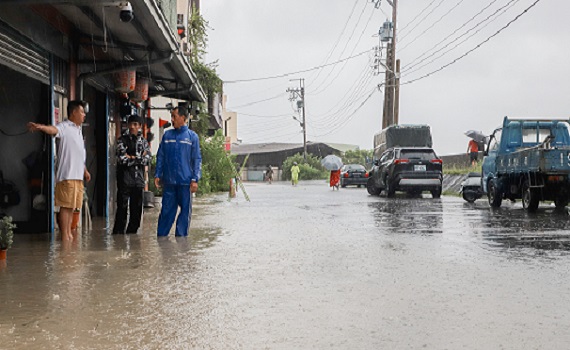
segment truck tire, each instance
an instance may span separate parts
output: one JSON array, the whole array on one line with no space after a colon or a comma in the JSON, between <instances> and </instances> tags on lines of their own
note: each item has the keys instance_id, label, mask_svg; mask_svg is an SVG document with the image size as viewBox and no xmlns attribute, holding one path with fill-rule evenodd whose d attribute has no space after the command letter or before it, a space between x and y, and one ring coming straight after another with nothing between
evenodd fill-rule
<instances>
[{"instance_id":1,"label":"truck tire","mask_svg":"<svg viewBox=\"0 0 570 350\"><path fill-rule=\"evenodd\" d=\"M366 187L369 194L372 195L379 195L381 191L381 189L380 189L374 185L374 180L373 178L369 178L367 181Z\"/></svg>"},{"instance_id":2,"label":"truck tire","mask_svg":"<svg viewBox=\"0 0 570 350\"><path fill-rule=\"evenodd\" d=\"M495 180L491 179L488 184L488 192L487 190L489 206L497 208L500 207L502 202L502 195L499 191Z\"/></svg>"},{"instance_id":3,"label":"truck tire","mask_svg":"<svg viewBox=\"0 0 570 350\"><path fill-rule=\"evenodd\" d=\"M530 212L534 212L538 209L539 203L539 192L535 189L531 188L528 181L523 184L522 193L522 200L523 208Z\"/></svg>"}]
</instances>

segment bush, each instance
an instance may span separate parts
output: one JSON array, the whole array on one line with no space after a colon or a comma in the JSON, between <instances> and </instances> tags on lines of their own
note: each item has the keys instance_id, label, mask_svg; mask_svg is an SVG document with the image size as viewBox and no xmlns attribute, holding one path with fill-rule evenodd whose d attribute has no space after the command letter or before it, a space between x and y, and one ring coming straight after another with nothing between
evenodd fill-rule
<instances>
[{"instance_id":1,"label":"bush","mask_svg":"<svg viewBox=\"0 0 570 350\"><path fill-rule=\"evenodd\" d=\"M229 182L231 177L233 177L233 167L232 167L234 156L227 155L224 146L225 137L223 135L221 130L217 130L213 136L207 140L200 136L200 141L202 160L202 176L199 182L198 191L198 195L214 192L218 192L229 191ZM156 156L152 157L149 178L149 191L153 192L156 196L162 196L162 188L158 189L154 186L154 175L156 164Z\"/></svg>"},{"instance_id":2,"label":"bush","mask_svg":"<svg viewBox=\"0 0 570 350\"><path fill-rule=\"evenodd\" d=\"M304 159L302 154L298 153L293 156L289 157L283 162L282 167L283 172L282 177L285 180L291 180L291 168L294 162L297 162L300 169L299 178L301 180L327 179L329 175L329 171L323 168L318 157L308 154L306 160Z\"/></svg>"}]
</instances>

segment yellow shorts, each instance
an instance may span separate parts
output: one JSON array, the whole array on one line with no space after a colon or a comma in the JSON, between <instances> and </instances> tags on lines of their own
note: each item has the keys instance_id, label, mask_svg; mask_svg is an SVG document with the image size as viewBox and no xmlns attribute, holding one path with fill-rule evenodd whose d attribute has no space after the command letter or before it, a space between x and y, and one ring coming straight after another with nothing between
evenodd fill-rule
<instances>
[{"instance_id":1,"label":"yellow shorts","mask_svg":"<svg viewBox=\"0 0 570 350\"><path fill-rule=\"evenodd\" d=\"M78 209L82 208L84 188L82 180L64 180L55 184L55 206L66 208Z\"/></svg>"}]
</instances>

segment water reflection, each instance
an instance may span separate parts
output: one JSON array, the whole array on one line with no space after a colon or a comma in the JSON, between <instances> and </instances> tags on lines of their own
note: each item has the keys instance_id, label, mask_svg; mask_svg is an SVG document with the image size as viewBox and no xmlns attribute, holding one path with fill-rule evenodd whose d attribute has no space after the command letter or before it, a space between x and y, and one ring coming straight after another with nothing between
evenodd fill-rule
<instances>
[{"instance_id":1,"label":"water reflection","mask_svg":"<svg viewBox=\"0 0 570 350\"><path fill-rule=\"evenodd\" d=\"M425 197L414 198L406 197L398 197L394 198L381 198L377 201L369 202L368 205L372 212L375 222L375 226L381 228L385 229L393 233L397 233L428 234L439 234L443 232L442 228L443 218L443 208L441 200Z\"/></svg>"}]
</instances>

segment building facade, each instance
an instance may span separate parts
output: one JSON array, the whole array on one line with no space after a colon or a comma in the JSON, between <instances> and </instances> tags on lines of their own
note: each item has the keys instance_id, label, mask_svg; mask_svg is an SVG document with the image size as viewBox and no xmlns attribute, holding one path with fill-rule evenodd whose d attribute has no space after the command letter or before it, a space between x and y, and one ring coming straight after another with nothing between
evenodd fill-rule
<instances>
[{"instance_id":1,"label":"building facade","mask_svg":"<svg viewBox=\"0 0 570 350\"><path fill-rule=\"evenodd\" d=\"M206 97L182 49L182 39L177 30L177 1L134 0L127 2L123 1L49 0L9 0L0 2L0 101L0 191L9 192L14 200L0 204L0 215L11 215L17 224L19 232L53 232L55 227L53 198L55 165L56 161L55 140L40 133L27 133L26 124L31 121L46 124L55 124L67 118L66 108L68 101L78 99L87 101L90 106L83 129L87 158L86 165L93 178L86 186L87 204L92 215L107 218L113 215L116 187L114 146L118 137L126 128L127 115L134 113L152 116L147 100L155 96L190 102L206 102ZM48 203L45 207L34 205L34 200L39 195L45 195Z\"/></svg>"}]
</instances>

